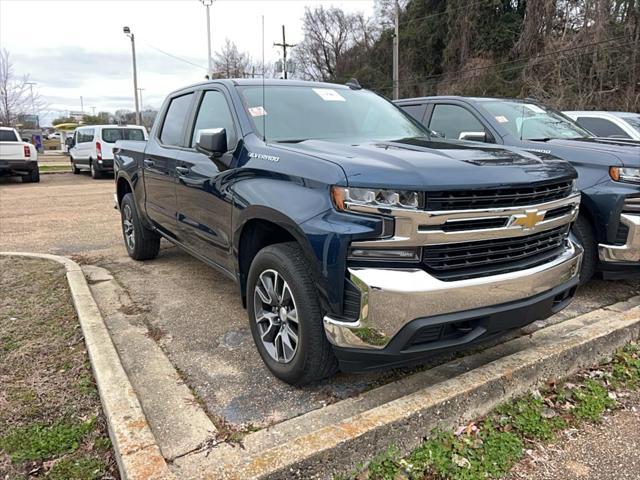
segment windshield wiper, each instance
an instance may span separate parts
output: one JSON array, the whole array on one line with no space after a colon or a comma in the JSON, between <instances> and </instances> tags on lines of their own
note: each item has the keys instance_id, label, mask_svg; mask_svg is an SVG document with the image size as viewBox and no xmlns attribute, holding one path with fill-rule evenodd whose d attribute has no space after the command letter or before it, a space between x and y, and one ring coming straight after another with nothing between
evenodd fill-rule
<instances>
[{"instance_id":1,"label":"windshield wiper","mask_svg":"<svg viewBox=\"0 0 640 480\"><path fill-rule=\"evenodd\" d=\"M549 137L545 137L543 138L531 138L527 140L532 141L534 141L547 142L553 139Z\"/></svg>"},{"instance_id":2,"label":"windshield wiper","mask_svg":"<svg viewBox=\"0 0 640 480\"><path fill-rule=\"evenodd\" d=\"M275 143L300 143L308 140L310 139L285 139L281 140L276 140Z\"/></svg>"}]
</instances>

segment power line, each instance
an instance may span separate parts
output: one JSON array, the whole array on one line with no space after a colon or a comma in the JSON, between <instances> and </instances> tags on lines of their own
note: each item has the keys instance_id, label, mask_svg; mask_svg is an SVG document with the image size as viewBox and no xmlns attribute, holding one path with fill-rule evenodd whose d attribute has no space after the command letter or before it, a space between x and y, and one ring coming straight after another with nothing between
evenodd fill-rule
<instances>
[{"instance_id":1,"label":"power line","mask_svg":"<svg viewBox=\"0 0 640 480\"><path fill-rule=\"evenodd\" d=\"M430 83L435 83L435 78L425 79L417 78L406 82L405 84L414 86L417 85L426 85ZM594 53L599 50L594 49L589 51L562 57L562 60L565 60L582 56ZM366 87L372 90L377 90L383 88L391 88L391 82L385 82L385 83ZM605 49L617 48L635 44L635 42L631 41L626 43L611 45L603 48ZM519 69L523 66L518 65L505 69L501 69L501 74ZM472 75L460 76L456 73L452 73L456 80L461 80L474 77ZM536 66L556 61L556 59L548 59L533 65Z\"/></svg>"},{"instance_id":2,"label":"power line","mask_svg":"<svg viewBox=\"0 0 640 480\"><path fill-rule=\"evenodd\" d=\"M180 57L172 54L152 45L147 43L143 43L147 46L152 48L157 51L174 59L191 65L202 69L208 71L208 68L202 66Z\"/></svg>"},{"instance_id":3,"label":"power line","mask_svg":"<svg viewBox=\"0 0 640 480\"><path fill-rule=\"evenodd\" d=\"M600 41L588 43L560 50L545 53L534 56L526 57L485 66L454 72L448 72L426 76L418 77L414 79L414 83L449 76L453 76L459 79L461 74L465 78L464 74L480 71L521 62L525 62L576 50L606 43L625 38L625 36L620 36ZM622 44L620 45L613 45L607 48L619 46L624 46L629 44ZM587 53L594 53L597 50L595 50ZM575 56L583 55L584 52L577 55ZM506 72L511 70L502 70ZM635 42L630 42L630 44ZM574 58L570 56L569 58ZM515 68L520 68L519 66Z\"/></svg>"},{"instance_id":4,"label":"power line","mask_svg":"<svg viewBox=\"0 0 640 480\"><path fill-rule=\"evenodd\" d=\"M413 18L402 23L404 25L408 25L415 22L432 18L444 15L461 10L467 10L475 6L479 5L488 1L495 1L493 0L478 0L478 1L465 4L460 6L456 8L448 8L446 5L444 11L426 15L422 17Z\"/></svg>"}]
</instances>

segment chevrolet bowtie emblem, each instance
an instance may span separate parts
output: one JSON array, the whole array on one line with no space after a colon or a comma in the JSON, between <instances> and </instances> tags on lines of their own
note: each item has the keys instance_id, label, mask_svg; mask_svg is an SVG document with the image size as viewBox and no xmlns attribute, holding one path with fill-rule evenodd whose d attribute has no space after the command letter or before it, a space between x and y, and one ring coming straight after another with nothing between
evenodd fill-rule
<instances>
[{"instance_id":1,"label":"chevrolet bowtie emblem","mask_svg":"<svg viewBox=\"0 0 640 480\"><path fill-rule=\"evenodd\" d=\"M509 225L517 225L521 226L525 230L530 230L535 228L539 222L541 222L545 217L546 212L541 212L537 210L528 210L523 214L512 215Z\"/></svg>"}]
</instances>

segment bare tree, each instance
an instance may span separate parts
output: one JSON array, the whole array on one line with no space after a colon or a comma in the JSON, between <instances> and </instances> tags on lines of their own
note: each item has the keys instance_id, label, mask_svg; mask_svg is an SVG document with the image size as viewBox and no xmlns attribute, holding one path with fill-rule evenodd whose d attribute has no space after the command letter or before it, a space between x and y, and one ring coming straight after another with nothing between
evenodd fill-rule
<instances>
[{"instance_id":1,"label":"bare tree","mask_svg":"<svg viewBox=\"0 0 640 480\"><path fill-rule=\"evenodd\" d=\"M31 98L28 83L30 77L24 76L19 78L15 75L9 52L5 48L0 51L0 124L4 125L13 126L16 122L19 116L25 114L30 110Z\"/></svg>"},{"instance_id":2,"label":"bare tree","mask_svg":"<svg viewBox=\"0 0 640 480\"><path fill-rule=\"evenodd\" d=\"M294 49L294 57L298 65L301 76L307 79L322 81L337 80L354 70L354 51L361 57L361 52L372 47L376 39L375 29L371 20L358 13L354 14L348 14L338 8L333 7L326 9L321 6L312 10L307 7L303 20L304 39Z\"/></svg>"},{"instance_id":3,"label":"bare tree","mask_svg":"<svg viewBox=\"0 0 640 480\"><path fill-rule=\"evenodd\" d=\"M214 76L218 78L241 78L251 76L253 64L250 56L245 52L240 52L236 44L226 38L225 43L220 51L215 53L213 62L214 70ZM260 71L256 67L254 71Z\"/></svg>"}]
</instances>

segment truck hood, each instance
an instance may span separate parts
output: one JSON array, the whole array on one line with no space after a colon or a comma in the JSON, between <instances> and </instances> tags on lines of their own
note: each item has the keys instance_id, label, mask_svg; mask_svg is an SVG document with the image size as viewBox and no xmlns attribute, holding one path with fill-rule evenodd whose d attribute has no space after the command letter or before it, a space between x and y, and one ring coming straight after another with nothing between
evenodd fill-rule
<instances>
[{"instance_id":1,"label":"truck hood","mask_svg":"<svg viewBox=\"0 0 640 480\"><path fill-rule=\"evenodd\" d=\"M559 160L544 160L527 152L511 148L497 147L466 142L419 139L406 139L397 141L371 141L356 143L347 143L319 140L312 140L286 145L285 149L324 159L340 165L344 171L349 185L364 187L410 189L423 191L449 189L485 188L544 182L556 179L577 177L575 171L567 162Z\"/></svg>"},{"instance_id":2,"label":"truck hood","mask_svg":"<svg viewBox=\"0 0 640 480\"><path fill-rule=\"evenodd\" d=\"M581 160L580 156L584 155L587 151L592 154L596 152L602 155L608 154L613 156L619 161L622 166L631 167L640 167L640 142L628 141L616 141L615 139L601 138L586 138L582 139L564 140L566 139L552 139L546 142L530 142L537 144L537 148L545 150L545 144L554 155L557 147L565 152L569 149L573 149L577 154L570 157L566 153L558 155L570 161L578 160Z\"/></svg>"}]
</instances>

